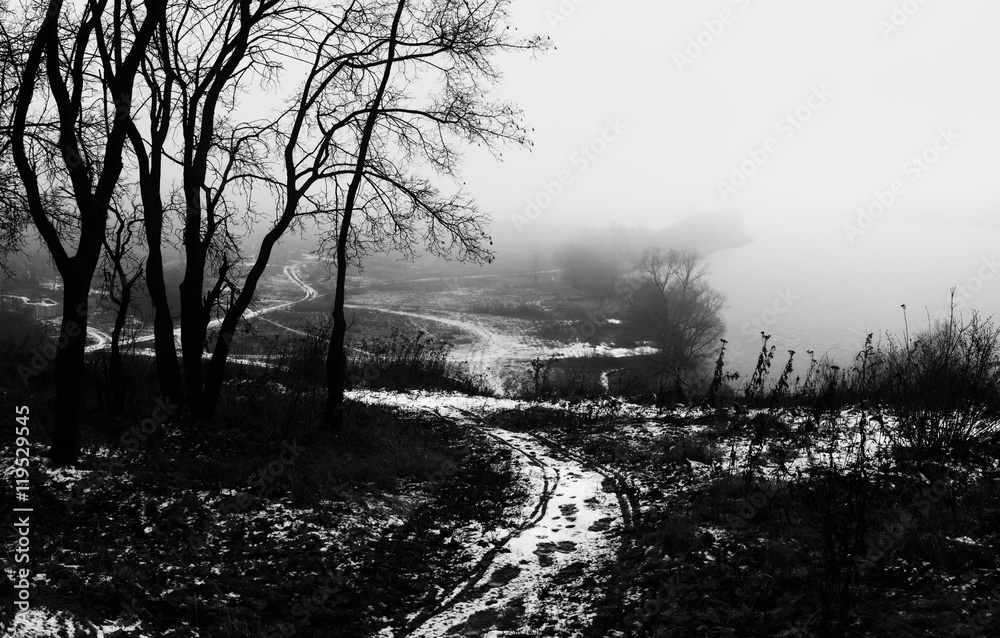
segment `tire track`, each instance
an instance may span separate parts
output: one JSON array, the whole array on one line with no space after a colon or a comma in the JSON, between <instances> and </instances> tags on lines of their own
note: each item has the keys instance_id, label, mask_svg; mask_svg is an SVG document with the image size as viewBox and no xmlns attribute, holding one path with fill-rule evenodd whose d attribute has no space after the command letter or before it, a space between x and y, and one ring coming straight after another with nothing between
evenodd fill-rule
<instances>
[{"instance_id":1,"label":"tire track","mask_svg":"<svg viewBox=\"0 0 1000 638\"><path fill-rule=\"evenodd\" d=\"M547 437L536 433L531 433L530 436L552 450L575 461L583 467L589 469L602 475L611 485L618 502L625 529L634 529L638 523L641 511L638 495L639 491L625 475L595 461L575 452ZM455 409L470 416L476 415L460 408Z\"/></svg>"}]
</instances>

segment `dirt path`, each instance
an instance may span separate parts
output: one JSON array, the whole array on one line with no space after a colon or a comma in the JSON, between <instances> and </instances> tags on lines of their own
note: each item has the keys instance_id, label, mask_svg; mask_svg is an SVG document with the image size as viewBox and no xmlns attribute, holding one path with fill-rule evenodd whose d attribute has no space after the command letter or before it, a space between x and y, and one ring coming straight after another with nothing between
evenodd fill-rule
<instances>
[{"instance_id":1,"label":"dirt path","mask_svg":"<svg viewBox=\"0 0 1000 638\"><path fill-rule=\"evenodd\" d=\"M303 294L301 298L245 313L243 319L250 319L314 299L319 296L316 290L302 280L298 272L299 267L306 262L297 261L283 267L283 273L290 282L302 290ZM155 340L155 335L151 333L135 339L134 344L151 342ZM181 329L179 325L174 330L176 343L180 348L180 337ZM208 325L209 330L222 324L222 319L214 319ZM107 342L88 347L88 351L107 347ZM290 329L279 324L275 324L283 328Z\"/></svg>"},{"instance_id":2,"label":"dirt path","mask_svg":"<svg viewBox=\"0 0 1000 638\"><path fill-rule=\"evenodd\" d=\"M578 459L532 435L483 425L483 416L498 409L517 407L516 401L448 395L373 393L365 396L369 400L397 405L405 409L424 410L477 430L515 451L520 471L531 483L532 495L522 513L523 524L485 549L464 581L423 612L409 619L404 631L384 631L381 636L429 638L451 635L493 637L504 635L533 635L572 636L590 621L597 593L592 585L602 566L614 561L621 531L631 521L632 508L617 477L601 468L587 467Z\"/></svg>"},{"instance_id":3,"label":"dirt path","mask_svg":"<svg viewBox=\"0 0 1000 638\"><path fill-rule=\"evenodd\" d=\"M524 375L527 369L526 363L537 357L545 358L551 355L564 356L578 356L590 353L593 349L585 344L565 344L559 347L548 346L540 340L518 332L500 332L476 322L469 315L456 317L392 309L370 304L346 304L344 308L363 309L439 323L458 328L470 334L475 339L472 343L455 347L451 354L452 359L468 362L473 373L482 373L491 389L499 395L503 395L505 391L505 380L511 376Z\"/></svg>"},{"instance_id":4,"label":"dirt path","mask_svg":"<svg viewBox=\"0 0 1000 638\"><path fill-rule=\"evenodd\" d=\"M521 343L515 336L499 333L465 320L435 315L390 309L369 305L345 304L345 309L364 309L440 323L458 328L472 335L476 340L470 345L456 347L452 352L452 358L467 361L477 372L483 372L492 390L499 394L503 394L502 376L499 369L501 361L512 358L512 354L521 350Z\"/></svg>"},{"instance_id":5,"label":"dirt path","mask_svg":"<svg viewBox=\"0 0 1000 638\"><path fill-rule=\"evenodd\" d=\"M301 279L298 270L305 261L297 261L283 267L283 273L290 282L302 290L303 294L301 298L245 313L243 319L260 318L279 327L304 336L310 336L306 333L283 325L265 318L262 315L290 307L294 305L315 299L319 296L316 290ZM93 328L88 328L88 335L98 342L86 347L86 352L93 352L110 347L111 338L108 334ZM251 355L239 356L230 354L227 360L249 365L262 366L266 364L266 358ZM131 344L136 345L153 342L156 336L151 333L136 338ZM155 351L151 348L136 348L135 353L144 356L155 357ZM180 348L181 329L179 325L174 330L176 348ZM209 322L208 328L216 327L222 324L222 319L216 319ZM203 358L210 359L211 353L204 353Z\"/></svg>"},{"instance_id":6,"label":"dirt path","mask_svg":"<svg viewBox=\"0 0 1000 638\"><path fill-rule=\"evenodd\" d=\"M96 340L96 343L85 347L85 352L90 352L103 349L110 346L111 342L111 337L109 334L92 327L87 327L87 333L89 337Z\"/></svg>"}]
</instances>

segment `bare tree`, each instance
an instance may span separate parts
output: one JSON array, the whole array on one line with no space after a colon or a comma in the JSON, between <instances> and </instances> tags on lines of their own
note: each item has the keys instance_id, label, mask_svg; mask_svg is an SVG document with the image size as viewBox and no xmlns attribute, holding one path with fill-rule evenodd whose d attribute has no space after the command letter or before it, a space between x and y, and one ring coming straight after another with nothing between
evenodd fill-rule
<instances>
[{"instance_id":1,"label":"bare tree","mask_svg":"<svg viewBox=\"0 0 1000 638\"><path fill-rule=\"evenodd\" d=\"M17 27L8 22L3 34L9 43L29 42L18 70L16 100L5 132L33 225L44 241L63 281L63 314L55 363L57 397L50 457L57 466L75 463L79 452L79 430L90 288L102 251L110 205L124 165L122 160L131 108L134 79L149 44L163 16L164 2L120 0L109 6L108 0L93 0L77 8L65 7L62 0L50 0L47 4L30 6Z\"/></svg>"},{"instance_id":2,"label":"bare tree","mask_svg":"<svg viewBox=\"0 0 1000 638\"><path fill-rule=\"evenodd\" d=\"M174 326L164 274L163 247L167 207L163 198L162 181L175 105L175 91L176 77L165 60L169 57L168 28L165 20L159 24L150 50L141 62L140 71L147 94L137 113L137 121L141 115L143 122L129 120L127 132L134 159L143 211L143 226L147 250L145 275L146 287L153 310L154 350L158 378L161 394L169 401L183 401L182 377L174 339ZM140 128L142 124L148 128L148 138L143 138Z\"/></svg>"},{"instance_id":3,"label":"bare tree","mask_svg":"<svg viewBox=\"0 0 1000 638\"><path fill-rule=\"evenodd\" d=\"M627 267L605 247L593 240L587 243L571 242L560 246L556 252L556 259L565 270L569 283L573 287L586 292L602 302L609 302L616 297L616 283Z\"/></svg>"},{"instance_id":4,"label":"bare tree","mask_svg":"<svg viewBox=\"0 0 1000 638\"><path fill-rule=\"evenodd\" d=\"M27 204L16 167L10 159L10 136L6 134L0 136L0 282L15 275L9 268L8 257L22 249L27 228L30 224ZM28 41L25 31L7 29L10 24L12 28L17 18L9 9L7 0L0 0L0 117L4 123L10 122L17 99L18 86ZM2 298L0 298L0 309L2 309Z\"/></svg>"},{"instance_id":5,"label":"bare tree","mask_svg":"<svg viewBox=\"0 0 1000 638\"><path fill-rule=\"evenodd\" d=\"M212 380L204 378L202 355L208 344L208 327L214 318L232 318L222 331L224 336L217 366L224 366L234 326L249 304L260 276L242 272L239 236L255 219L254 184L280 195L280 179L272 175L270 163L284 159L268 153L266 139L278 125L273 120L240 118L238 100L254 88L260 90L279 83L280 59L296 59L314 39L310 18L323 13L300 2L234 0L205 4L176 0L168 6L167 16L141 68L146 87L143 125L129 130L142 189L146 236L150 249L146 278L153 305L157 366L162 392L210 417L221 385L221 369ZM183 373L176 352L173 321L163 271L162 245L166 240L164 223L176 216L185 259L184 277L180 287L180 318ZM180 171L182 187L165 200L165 179L172 169ZM206 399L205 384L214 387ZM252 117L260 118L266 115L258 109ZM259 260L265 268L269 253ZM240 286L244 275L253 278ZM244 291L244 304L236 303Z\"/></svg>"},{"instance_id":6,"label":"bare tree","mask_svg":"<svg viewBox=\"0 0 1000 638\"><path fill-rule=\"evenodd\" d=\"M334 336L331 361L342 361L344 278L347 261L387 246L411 255L418 244L433 253L473 261L490 260L485 216L463 192L445 196L424 168L457 178L460 142L477 142L496 152L503 143L527 144L516 109L484 100L486 85L500 78L489 58L498 51L541 49L542 40L514 41L507 30L507 0L470 4L454 1L364 0L332 5L306 0L227 0L205 4L181 0L119 1L112 19L105 1L87 3L78 17L54 0L26 38L7 38L12 47L26 41L23 68L18 67L18 90L8 132L21 183L36 185L24 197L63 277L67 314L63 329L74 358L62 354L64 371L82 370L87 291L105 241L109 214L124 164L131 161L138 177L147 256L144 273L154 313L157 370L162 394L174 400L180 397L205 416L213 414L236 326L250 304L277 240L308 217L331 229L329 248L339 264ZM172 226L178 231L186 262L179 303L182 359L178 359L162 254ZM275 214L252 266L242 272L238 230L258 217L254 195L263 190L275 196ZM287 76L303 78L300 88L274 116L244 116L238 101L251 88L279 86ZM212 318L222 321L207 375L203 377L202 356ZM328 413L343 402L343 366L334 364ZM76 458L76 439L58 433L61 459ZM70 425L58 431L76 433L76 399L56 421ZM127 234L112 234L107 241L111 254L126 255ZM165 182L178 173L181 188L172 191ZM58 382L73 396L69 372ZM52 93L52 108L36 97ZM62 12L76 21L60 27ZM36 87L42 68L48 85ZM75 243L78 254L69 256L66 245ZM139 107L135 115L130 111L135 92ZM441 89L429 97L423 86ZM143 80L134 93L136 74Z\"/></svg>"},{"instance_id":7,"label":"bare tree","mask_svg":"<svg viewBox=\"0 0 1000 638\"><path fill-rule=\"evenodd\" d=\"M136 233L140 231L142 222L141 209L133 199L126 200L117 196L111 209L115 220L110 232L104 237L104 260L101 272L104 282L103 292L105 299L115 309L115 319L111 335L110 357L107 393L112 410L120 411L125 403L127 383L121 351L122 335L130 314L135 311L134 294L143 274L143 258L137 255L138 243Z\"/></svg>"},{"instance_id":8,"label":"bare tree","mask_svg":"<svg viewBox=\"0 0 1000 638\"><path fill-rule=\"evenodd\" d=\"M16 171L5 160L0 160L0 286L4 279L13 278L15 274L9 266L9 257L23 250L27 228L30 224L30 220L26 213L27 209ZM2 298L0 298L0 309L2 309Z\"/></svg>"},{"instance_id":9,"label":"bare tree","mask_svg":"<svg viewBox=\"0 0 1000 638\"><path fill-rule=\"evenodd\" d=\"M223 385L227 360L239 320L248 309L277 242L293 227L301 227L302 218L338 217L342 214L343 198L340 181L354 174L353 165L344 161L341 136L364 112L349 108L356 69L371 49L377 48L384 35L383 16L368 3L355 2L345 7L314 12L309 15L311 28L302 32L299 41L299 53L312 52L300 86L274 120L260 131L260 136L273 142L272 146L280 150L277 166L253 177L274 190L278 203L275 216L263 238L257 255L231 304L224 314L206 378L201 411L207 416L213 413Z\"/></svg>"},{"instance_id":10,"label":"bare tree","mask_svg":"<svg viewBox=\"0 0 1000 638\"><path fill-rule=\"evenodd\" d=\"M297 37L295 22L283 19L287 11L297 15L298 4L274 0L238 0L200 5L184 0L177 5L181 14L173 21L162 60L176 79L178 124L182 142L177 160L182 171L182 231L186 273L180 287L181 311L181 343L187 399L198 411L202 409L202 354L205 349L209 322L240 261L237 242L232 239L232 225L247 221L240 213L253 205L247 189L247 169L253 167L260 127L230 125L225 115L235 109L235 101L255 82L268 81L279 68L271 53L281 40ZM206 272L215 272L207 286Z\"/></svg>"},{"instance_id":11,"label":"bare tree","mask_svg":"<svg viewBox=\"0 0 1000 638\"><path fill-rule=\"evenodd\" d=\"M631 286L625 286L625 296L632 320L639 326L640 330L655 341L662 353L661 363L665 371L673 373L697 368L711 357L726 328L720 314L725 302L723 295L709 286L707 279L707 269L696 252L688 251L650 249L642 256L639 272Z\"/></svg>"},{"instance_id":12,"label":"bare tree","mask_svg":"<svg viewBox=\"0 0 1000 638\"><path fill-rule=\"evenodd\" d=\"M537 288L539 281L539 275L541 271L542 264L545 258L543 246L539 242L533 241L529 241L527 245L529 259L534 278L534 283Z\"/></svg>"},{"instance_id":13,"label":"bare tree","mask_svg":"<svg viewBox=\"0 0 1000 638\"><path fill-rule=\"evenodd\" d=\"M503 144L527 145L528 141L517 110L512 105L484 100L488 87L502 76L490 59L498 52L517 50L538 51L546 45L542 39L515 40L509 33L507 8L510 0L488 0L471 4L455 0L398 0L391 2L369 3L392 19L385 22L384 35L354 67L357 74L350 91L362 117L345 121L357 139L352 171L330 245L337 267L332 333L327 359L328 396L324 420L334 427L341 422L347 376L345 342L347 323L344 311L347 269L351 253L357 257L372 247L390 247L410 255L419 243L433 254L474 262L491 261L490 241L484 230L488 219L463 192L445 196L429 178L420 175L421 164L449 178L459 175L459 143L473 141L498 153ZM429 97L413 98L410 90L421 81L440 90Z\"/></svg>"}]
</instances>

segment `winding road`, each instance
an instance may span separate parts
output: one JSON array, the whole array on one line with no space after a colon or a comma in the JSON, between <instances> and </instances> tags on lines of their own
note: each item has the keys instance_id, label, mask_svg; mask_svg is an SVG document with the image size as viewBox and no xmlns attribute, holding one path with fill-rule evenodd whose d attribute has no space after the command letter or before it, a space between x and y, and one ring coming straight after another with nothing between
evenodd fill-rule
<instances>
[{"instance_id":1,"label":"winding road","mask_svg":"<svg viewBox=\"0 0 1000 638\"><path fill-rule=\"evenodd\" d=\"M111 336L107 333L92 327L87 327L87 333L89 338L93 339L96 343L85 347L85 352L90 352L104 349L110 347L111 343Z\"/></svg>"},{"instance_id":2,"label":"winding road","mask_svg":"<svg viewBox=\"0 0 1000 638\"><path fill-rule=\"evenodd\" d=\"M583 344L558 348L547 347L536 340L530 340L518 335L501 333L466 319L392 309L375 305L345 304L345 309L363 309L439 323L460 329L473 337L473 343L456 347L452 352L452 358L469 363L474 371L482 374L491 390L499 394L504 394L504 369L519 368L525 362L540 356L585 354ZM287 280L303 292L301 297L244 313L244 319L260 318L285 330L304 336L311 336L301 330L267 319L264 315L318 298L318 292L301 278L300 267L307 262L301 259L284 266L282 271ZM86 347L87 353L110 347L111 335L90 327L87 334L96 342ZM151 343L156 338L152 332L135 338L134 344ZM209 329L217 327L222 323L222 319L214 319L207 324ZM179 348L181 329L179 325L174 330L176 344ZM473 275L466 278L492 277L496 275ZM416 281L427 281L452 278L427 278ZM229 357L235 361L241 358ZM247 363L254 363L248 357Z\"/></svg>"},{"instance_id":3,"label":"winding road","mask_svg":"<svg viewBox=\"0 0 1000 638\"><path fill-rule=\"evenodd\" d=\"M316 299L319 295L313 287L303 281L299 273L299 269L306 261L296 261L283 267L283 273L288 280L302 290L303 295L301 298L277 304L245 313L243 319L249 319L259 317L265 314L288 308L297 304ZM88 328L88 335L97 342L86 347L86 353L100 350L110 347L111 337L105 332L92 328ZM137 337L133 344L148 343L154 341L156 336L152 333ZM174 330L176 344L180 347L181 329L179 325ZM208 325L209 330L222 324L222 319L214 319ZM274 324L294 332L300 332L279 324Z\"/></svg>"},{"instance_id":4,"label":"winding road","mask_svg":"<svg viewBox=\"0 0 1000 638\"><path fill-rule=\"evenodd\" d=\"M464 320L434 315L397 310L369 305L345 304L345 309L363 309L439 323L458 328L473 335L476 339L473 344L457 348L452 353L453 358L466 361L474 366L480 368L492 390L498 394L503 394L503 387L497 364L502 360L509 359L521 346L517 340Z\"/></svg>"}]
</instances>

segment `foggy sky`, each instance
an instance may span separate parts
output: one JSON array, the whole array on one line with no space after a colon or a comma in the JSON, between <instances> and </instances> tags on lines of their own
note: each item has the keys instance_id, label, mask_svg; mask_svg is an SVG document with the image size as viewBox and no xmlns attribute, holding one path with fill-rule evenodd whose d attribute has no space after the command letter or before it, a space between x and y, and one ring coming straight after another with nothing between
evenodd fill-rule
<instances>
[{"instance_id":1,"label":"foggy sky","mask_svg":"<svg viewBox=\"0 0 1000 638\"><path fill-rule=\"evenodd\" d=\"M990 221L1000 202L1000 43L995 34L1000 18L1000 3L990 1L846 0L834 3L793 0L672 0L668 2L629 0L522 0L514 4L513 18L521 31L551 34L556 48L534 61L513 54L499 61L507 76L499 94L522 105L535 141L534 152L508 151L502 164L473 148L468 155L465 177L469 189L500 224L515 224L511 216L528 212L552 222L600 223L610 221L663 226L684 214L702 211L738 212L747 216L773 215L856 223L860 207L878 212L877 201L888 205L880 217L886 221ZM532 212L527 201L543 204Z\"/></svg>"}]
</instances>

